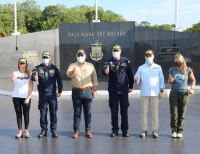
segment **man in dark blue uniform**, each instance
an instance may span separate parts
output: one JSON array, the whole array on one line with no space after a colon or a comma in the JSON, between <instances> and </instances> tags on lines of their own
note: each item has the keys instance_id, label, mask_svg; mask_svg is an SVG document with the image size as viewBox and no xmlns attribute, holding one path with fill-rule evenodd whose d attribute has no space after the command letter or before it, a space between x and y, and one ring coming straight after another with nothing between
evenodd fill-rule
<instances>
[{"instance_id":1,"label":"man in dark blue uniform","mask_svg":"<svg viewBox=\"0 0 200 154\"><path fill-rule=\"evenodd\" d=\"M108 76L108 84L109 100L109 104L111 112L111 116L112 132L110 136L113 137L118 136L118 129L119 131L118 122L118 117L119 103L120 105L121 121L121 125L122 135L125 137L129 137L128 130L128 108L129 104L128 97L128 93L132 92L133 86L133 81L134 83L133 75L129 60L127 58L121 57L121 47L118 45L114 45L112 48L112 52L113 58L108 62L106 62L104 67L103 74Z\"/></svg>"},{"instance_id":2,"label":"man in dark blue uniform","mask_svg":"<svg viewBox=\"0 0 200 154\"><path fill-rule=\"evenodd\" d=\"M40 120L41 132L38 136L38 138L43 138L41 137L47 136L47 132L48 128L47 127L48 123L47 118L48 107L49 105L50 117L50 127L52 135L53 138L57 138L57 132L56 134L57 124L57 97L60 97L61 95L62 90L63 86L60 72L58 68L54 65L49 63L50 59L50 55L49 52L45 51L42 54L42 64L39 65L34 68L32 72L31 79L33 81L38 81L38 86L39 99L39 103L38 107L40 111Z\"/></svg>"}]
</instances>

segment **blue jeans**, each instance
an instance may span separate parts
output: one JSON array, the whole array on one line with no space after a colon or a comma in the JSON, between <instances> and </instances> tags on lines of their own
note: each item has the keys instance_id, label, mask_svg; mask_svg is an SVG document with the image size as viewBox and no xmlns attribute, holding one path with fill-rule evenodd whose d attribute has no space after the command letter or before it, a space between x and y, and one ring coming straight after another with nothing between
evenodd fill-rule
<instances>
[{"instance_id":1,"label":"blue jeans","mask_svg":"<svg viewBox=\"0 0 200 154\"><path fill-rule=\"evenodd\" d=\"M91 130L91 106L93 95L92 97L93 93L92 90L82 91L80 91L72 90L72 97L74 112L74 131L79 131L80 129L81 115L82 105L83 107L84 112L85 126L85 131L87 131Z\"/></svg>"}]
</instances>

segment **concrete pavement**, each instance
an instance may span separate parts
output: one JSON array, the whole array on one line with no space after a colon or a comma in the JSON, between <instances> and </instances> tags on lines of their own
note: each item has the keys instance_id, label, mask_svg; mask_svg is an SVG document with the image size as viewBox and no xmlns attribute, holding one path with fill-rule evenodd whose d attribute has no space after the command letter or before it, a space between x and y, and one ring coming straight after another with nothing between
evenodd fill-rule
<instances>
[{"instance_id":1,"label":"concrete pavement","mask_svg":"<svg viewBox=\"0 0 200 154\"><path fill-rule=\"evenodd\" d=\"M11 96L0 96L1 107L0 108L0 115L1 119L0 128L0 154L61 154L65 153L72 154L126 154L133 154L131 153L140 154L198 154L200 150L199 142L200 144L200 114L199 95L195 95L190 98L190 102L186 114L186 119L185 130L183 139L172 139L171 135L169 122L170 118L169 111L169 105L167 96L161 99L159 107L160 126L159 135L160 135L158 139L151 138L151 120L149 117L149 136L145 139L139 138L140 128L140 104L138 95L130 95L129 120L129 128L130 138L125 138L121 136L114 138L109 137L111 131L110 116L110 111L108 105L108 95L101 94L94 100L92 108L92 128L94 135L94 139L89 139L85 138L84 127L84 118L82 118L81 127L81 136L76 140L72 139L73 125L73 109L70 95L63 96L59 98L58 119L58 139L52 139L50 131L48 134L48 138L38 139L37 136L40 131L39 120L39 112L37 108L38 99L35 95L32 100L30 116L30 127L31 139L24 139L24 138L17 140L14 137L17 130L16 118L12 101Z\"/></svg>"}]
</instances>

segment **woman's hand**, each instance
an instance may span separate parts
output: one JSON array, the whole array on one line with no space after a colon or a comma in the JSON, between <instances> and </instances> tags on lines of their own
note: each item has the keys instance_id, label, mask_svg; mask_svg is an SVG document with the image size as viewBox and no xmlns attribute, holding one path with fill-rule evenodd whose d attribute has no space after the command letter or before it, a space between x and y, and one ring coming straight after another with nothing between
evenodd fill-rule
<instances>
[{"instance_id":1,"label":"woman's hand","mask_svg":"<svg viewBox=\"0 0 200 154\"><path fill-rule=\"evenodd\" d=\"M173 83L174 81L174 79L170 73L169 74L168 79L168 83Z\"/></svg>"},{"instance_id":2,"label":"woman's hand","mask_svg":"<svg viewBox=\"0 0 200 154\"><path fill-rule=\"evenodd\" d=\"M187 93L190 94L194 94L194 89L192 88L188 88Z\"/></svg>"},{"instance_id":3,"label":"woman's hand","mask_svg":"<svg viewBox=\"0 0 200 154\"><path fill-rule=\"evenodd\" d=\"M30 100L30 97L27 97L24 102L24 104L29 104Z\"/></svg>"}]
</instances>

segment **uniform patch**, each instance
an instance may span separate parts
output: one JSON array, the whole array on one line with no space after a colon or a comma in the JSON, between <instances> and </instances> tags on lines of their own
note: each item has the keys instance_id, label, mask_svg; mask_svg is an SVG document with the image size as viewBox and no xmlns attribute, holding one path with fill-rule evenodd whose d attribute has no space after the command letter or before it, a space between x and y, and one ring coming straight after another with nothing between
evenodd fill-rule
<instances>
[{"instance_id":1,"label":"uniform patch","mask_svg":"<svg viewBox=\"0 0 200 154\"><path fill-rule=\"evenodd\" d=\"M54 76L55 72L55 70L54 69L50 69L49 72L50 76Z\"/></svg>"},{"instance_id":2,"label":"uniform patch","mask_svg":"<svg viewBox=\"0 0 200 154\"><path fill-rule=\"evenodd\" d=\"M126 63L122 63L122 64L119 65L122 66L124 67L128 65Z\"/></svg>"},{"instance_id":3,"label":"uniform patch","mask_svg":"<svg viewBox=\"0 0 200 154\"><path fill-rule=\"evenodd\" d=\"M40 73L44 74L44 70L41 68L39 68L39 73Z\"/></svg>"}]
</instances>

